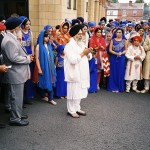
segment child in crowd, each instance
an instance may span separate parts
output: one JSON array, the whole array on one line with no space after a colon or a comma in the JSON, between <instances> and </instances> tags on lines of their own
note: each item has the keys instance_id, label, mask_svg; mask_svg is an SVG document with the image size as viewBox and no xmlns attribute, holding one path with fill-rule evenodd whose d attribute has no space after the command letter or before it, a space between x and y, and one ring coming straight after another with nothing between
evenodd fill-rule
<instances>
[{"instance_id":1,"label":"child in crowd","mask_svg":"<svg viewBox=\"0 0 150 150\"><path fill-rule=\"evenodd\" d=\"M91 60L89 62L90 76L90 87L88 91L90 93L98 92L97 91L97 79L98 75L97 70L97 64L96 51L92 51L92 56L93 56Z\"/></svg>"},{"instance_id":2,"label":"child in crowd","mask_svg":"<svg viewBox=\"0 0 150 150\"><path fill-rule=\"evenodd\" d=\"M142 38L140 36L136 35L133 37L132 37L131 41L132 45L128 47L127 53L124 55L126 56L128 60L127 63L125 76L126 84L126 92L129 93L130 91L131 84L132 82L132 87L133 91L138 92L136 93L141 93L139 92L141 91L137 90L137 85L138 81L142 79L142 62L144 59L146 55L144 50L142 46L140 44L142 40Z\"/></svg>"},{"instance_id":3,"label":"child in crowd","mask_svg":"<svg viewBox=\"0 0 150 150\"><path fill-rule=\"evenodd\" d=\"M56 71L57 75L56 90L56 96L62 98L60 99L64 99L67 95L67 84L64 80L64 49L65 45L61 44L63 45L59 45L57 51L58 53L57 54Z\"/></svg>"}]
</instances>

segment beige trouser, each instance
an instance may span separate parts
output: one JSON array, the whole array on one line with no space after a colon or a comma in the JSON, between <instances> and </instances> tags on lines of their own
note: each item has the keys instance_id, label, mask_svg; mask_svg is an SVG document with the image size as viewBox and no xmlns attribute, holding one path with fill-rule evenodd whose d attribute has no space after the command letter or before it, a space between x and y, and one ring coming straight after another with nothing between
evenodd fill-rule
<instances>
[{"instance_id":1,"label":"beige trouser","mask_svg":"<svg viewBox=\"0 0 150 150\"><path fill-rule=\"evenodd\" d=\"M150 80L146 79L144 81L144 88L145 90L149 90L150 82Z\"/></svg>"}]
</instances>

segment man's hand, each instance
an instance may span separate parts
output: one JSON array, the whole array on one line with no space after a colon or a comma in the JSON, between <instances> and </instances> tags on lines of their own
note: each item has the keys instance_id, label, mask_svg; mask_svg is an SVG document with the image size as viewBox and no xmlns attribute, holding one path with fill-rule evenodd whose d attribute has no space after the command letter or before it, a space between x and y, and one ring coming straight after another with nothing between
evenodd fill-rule
<instances>
[{"instance_id":1,"label":"man's hand","mask_svg":"<svg viewBox=\"0 0 150 150\"><path fill-rule=\"evenodd\" d=\"M32 55L30 55L30 62L32 62L34 58L34 56Z\"/></svg>"},{"instance_id":2,"label":"man's hand","mask_svg":"<svg viewBox=\"0 0 150 150\"><path fill-rule=\"evenodd\" d=\"M8 69L6 65L0 65L0 72L7 72Z\"/></svg>"}]
</instances>

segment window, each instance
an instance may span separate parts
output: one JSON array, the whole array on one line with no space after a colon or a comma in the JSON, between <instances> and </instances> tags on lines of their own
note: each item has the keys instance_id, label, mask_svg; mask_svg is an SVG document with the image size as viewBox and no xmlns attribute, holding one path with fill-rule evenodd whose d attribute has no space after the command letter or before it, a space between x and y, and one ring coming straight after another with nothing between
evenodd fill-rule
<instances>
[{"instance_id":1,"label":"window","mask_svg":"<svg viewBox=\"0 0 150 150\"><path fill-rule=\"evenodd\" d=\"M10 17L10 15L14 14L14 13L19 15L20 16L27 16L28 18L29 14L28 5L28 0L0 0L0 14L5 16L6 18Z\"/></svg>"},{"instance_id":2,"label":"window","mask_svg":"<svg viewBox=\"0 0 150 150\"><path fill-rule=\"evenodd\" d=\"M71 9L71 0L67 0L67 8L70 9Z\"/></svg>"},{"instance_id":3,"label":"window","mask_svg":"<svg viewBox=\"0 0 150 150\"><path fill-rule=\"evenodd\" d=\"M126 16L126 10L122 10L122 16Z\"/></svg>"},{"instance_id":4,"label":"window","mask_svg":"<svg viewBox=\"0 0 150 150\"><path fill-rule=\"evenodd\" d=\"M73 9L76 10L76 0L74 0L74 4Z\"/></svg>"},{"instance_id":5,"label":"window","mask_svg":"<svg viewBox=\"0 0 150 150\"><path fill-rule=\"evenodd\" d=\"M86 12L88 12L88 2L86 2Z\"/></svg>"},{"instance_id":6,"label":"window","mask_svg":"<svg viewBox=\"0 0 150 150\"><path fill-rule=\"evenodd\" d=\"M137 16L137 10L133 10L133 16Z\"/></svg>"}]
</instances>

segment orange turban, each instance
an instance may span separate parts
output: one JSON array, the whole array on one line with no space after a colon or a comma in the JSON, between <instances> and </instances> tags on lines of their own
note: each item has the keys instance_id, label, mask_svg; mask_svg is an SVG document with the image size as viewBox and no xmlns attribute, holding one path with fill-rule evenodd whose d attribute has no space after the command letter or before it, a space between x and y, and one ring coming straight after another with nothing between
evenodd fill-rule
<instances>
[{"instance_id":1,"label":"orange turban","mask_svg":"<svg viewBox=\"0 0 150 150\"><path fill-rule=\"evenodd\" d=\"M132 38L134 42L135 39L139 39L138 40L141 44L142 40L143 39L139 36L135 36Z\"/></svg>"}]
</instances>

